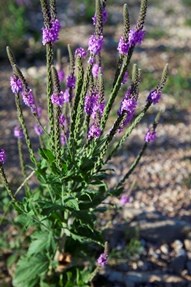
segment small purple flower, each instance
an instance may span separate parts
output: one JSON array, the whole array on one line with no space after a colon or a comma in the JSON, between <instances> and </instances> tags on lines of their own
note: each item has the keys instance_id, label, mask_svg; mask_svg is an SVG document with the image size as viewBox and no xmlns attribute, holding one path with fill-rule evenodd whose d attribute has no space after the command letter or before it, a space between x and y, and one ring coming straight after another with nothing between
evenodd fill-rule
<instances>
[{"instance_id":1,"label":"small purple flower","mask_svg":"<svg viewBox=\"0 0 191 287\"><path fill-rule=\"evenodd\" d=\"M97 264L101 266L102 267L104 267L108 262L108 255L104 253L102 253L97 260Z\"/></svg>"},{"instance_id":2,"label":"small purple flower","mask_svg":"<svg viewBox=\"0 0 191 287\"><path fill-rule=\"evenodd\" d=\"M6 154L4 149L0 149L0 163L1 165L5 163L6 159Z\"/></svg>"},{"instance_id":3,"label":"small purple flower","mask_svg":"<svg viewBox=\"0 0 191 287\"><path fill-rule=\"evenodd\" d=\"M128 195L123 194L120 199L120 204L123 205L124 205L130 202L130 199Z\"/></svg>"},{"instance_id":4,"label":"small purple flower","mask_svg":"<svg viewBox=\"0 0 191 287\"><path fill-rule=\"evenodd\" d=\"M42 29L42 39L43 37L42 41L43 45L46 45L48 43L52 43L56 42L59 38L59 32L61 27L60 23L58 19L54 19L56 20L52 20L51 23L50 27L48 29L47 27Z\"/></svg>"},{"instance_id":5,"label":"small purple flower","mask_svg":"<svg viewBox=\"0 0 191 287\"><path fill-rule=\"evenodd\" d=\"M131 97L132 98L124 98L121 103L120 108L118 112L119 116L120 115L124 112L130 113L134 113L135 110L137 105L137 100L135 98Z\"/></svg>"},{"instance_id":6,"label":"small purple flower","mask_svg":"<svg viewBox=\"0 0 191 287\"><path fill-rule=\"evenodd\" d=\"M91 35L89 39L88 45L88 49L93 56L97 55L101 51L103 44L103 35L100 36L96 35Z\"/></svg>"},{"instance_id":7,"label":"small purple flower","mask_svg":"<svg viewBox=\"0 0 191 287\"><path fill-rule=\"evenodd\" d=\"M152 91L151 91L147 98L147 101L153 103L153 104L157 104L158 103L160 99L162 94L161 91L154 90Z\"/></svg>"},{"instance_id":8,"label":"small purple flower","mask_svg":"<svg viewBox=\"0 0 191 287\"><path fill-rule=\"evenodd\" d=\"M69 131L67 131L66 134L62 133L60 137L60 139L61 145L65 145L67 143L69 136Z\"/></svg>"},{"instance_id":9,"label":"small purple flower","mask_svg":"<svg viewBox=\"0 0 191 287\"><path fill-rule=\"evenodd\" d=\"M86 50L84 48L80 47L81 48L77 48L75 51L75 56L77 56L81 58L85 58L87 54Z\"/></svg>"},{"instance_id":10,"label":"small purple flower","mask_svg":"<svg viewBox=\"0 0 191 287\"><path fill-rule=\"evenodd\" d=\"M10 78L10 83L11 89L13 93L17 94L22 91L23 88L21 80L15 75L12 75Z\"/></svg>"},{"instance_id":11,"label":"small purple flower","mask_svg":"<svg viewBox=\"0 0 191 287\"><path fill-rule=\"evenodd\" d=\"M66 128L68 124L68 119L69 118L65 117L62 113L59 118L59 123L61 127Z\"/></svg>"},{"instance_id":12,"label":"small purple flower","mask_svg":"<svg viewBox=\"0 0 191 287\"><path fill-rule=\"evenodd\" d=\"M59 93L53 93L51 97L52 104L54 104L60 107L62 107L65 101L64 94L62 91Z\"/></svg>"},{"instance_id":13,"label":"small purple flower","mask_svg":"<svg viewBox=\"0 0 191 287\"><path fill-rule=\"evenodd\" d=\"M150 142L154 142L156 140L157 134L156 136L156 131L155 130L151 130L149 129L146 134L144 139L145 141L145 142L149 143Z\"/></svg>"},{"instance_id":14,"label":"small purple flower","mask_svg":"<svg viewBox=\"0 0 191 287\"><path fill-rule=\"evenodd\" d=\"M102 69L99 65L95 63L92 68L92 74L94 78L98 78L99 73L102 73Z\"/></svg>"},{"instance_id":15,"label":"small purple flower","mask_svg":"<svg viewBox=\"0 0 191 287\"><path fill-rule=\"evenodd\" d=\"M107 21L108 17L107 9L106 11L105 6L102 10L102 20L104 25ZM93 22L94 27L96 24L97 18L95 14L92 18Z\"/></svg>"},{"instance_id":16,"label":"small purple flower","mask_svg":"<svg viewBox=\"0 0 191 287\"><path fill-rule=\"evenodd\" d=\"M101 134L101 130L99 126L95 123L93 123L90 127L88 131L88 138L89 140L93 138L99 138Z\"/></svg>"},{"instance_id":17,"label":"small purple flower","mask_svg":"<svg viewBox=\"0 0 191 287\"><path fill-rule=\"evenodd\" d=\"M23 136L23 131L21 127L20 126L16 126L14 129L14 136L19 139L23 138L24 134Z\"/></svg>"},{"instance_id":18,"label":"small purple flower","mask_svg":"<svg viewBox=\"0 0 191 287\"><path fill-rule=\"evenodd\" d=\"M64 102L67 103L70 101L70 96L69 89L66 89L63 95L64 95Z\"/></svg>"},{"instance_id":19,"label":"small purple flower","mask_svg":"<svg viewBox=\"0 0 191 287\"><path fill-rule=\"evenodd\" d=\"M34 126L34 130L37 135L40 136L43 134L43 129L39 124L35 124Z\"/></svg>"},{"instance_id":20,"label":"small purple flower","mask_svg":"<svg viewBox=\"0 0 191 287\"><path fill-rule=\"evenodd\" d=\"M123 79L121 83L124 84L127 82L128 78L128 71L126 71L123 77Z\"/></svg>"},{"instance_id":21,"label":"small purple flower","mask_svg":"<svg viewBox=\"0 0 191 287\"><path fill-rule=\"evenodd\" d=\"M55 19L51 21L52 26L52 30L56 35L58 38L58 34L61 28L61 25L59 20L57 19Z\"/></svg>"},{"instance_id":22,"label":"small purple flower","mask_svg":"<svg viewBox=\"0 0 191 287\"><path fill-rule=\"evenodd\" d=\"M58 78L60 82L63 82L65 75L64 71L62 70L58 70Z\"/></svg>"},{"instance_id":23,"label":"small purple flower","mask_svg":"<svg viewBox=\"0 0 191 287\"><path fill-rule=\"evenodd\" d=\"M119 54L123 55L127 55L129 50L129 48L130 46L128 41L125 41L123 37L122 38L121 36L119 41L117 50L119 51Z\"/></svg>"},{"instance_id":24,"label":"small purple flower","mask_svg":"<svg viewBox=\"0 0 191 287\"><path fill-rule=\"evenodd\" d=\"M93 92L89 95L86 95L85 100L84 109L87 115L91 116L94 120L95 119L97 114L100 114L98 115L102 116L105 104L102 102L100 102L100 96L97 92Z\"/></svg>"},{"instance_id":25,"label":"small purple flower","mask_svg":"<svg viewBox=\"0 0 191 287\"><path fill-rule=\"evenodd\" d=\"M34 105L35 106L34 98L33 93L31 89L30 88L27 92L26 90L22 92L22 95L23 101L25 104L26 105L31 108L32 106L32 109Z\"/></svg>"},{"instance_id":26,"label":"small purple flower","mask_svg":"<svg viewBox=\"0 0 191 287\"><path fill-rule=\"evenodd\" d=\"M75 88L76 79L74 75L70 75L67 77L66 84L68 88Z\"/></svg>"},{"instance_id":27,"label":"small purple flower","mask_svg":"<svg viewBox=\"0 0 191 287\"><path fill-rule=\"evenodd\" d=\"M141 30L139 30L131 29L129 35L129 42L130 46L134 46L138 44L141 44L143 40L145 35L145 31Z\"/></svg>"},{"instance_id":28,"label":"small purple flower","mask_svg":"<svg viewBox=\"0 0 191 287\"><path fill-rule=\"evenodd\" d=\"M42 109L39 105L37 108L36 106L36 113L39 118L42 116Z\"/></svg>"},{"instance_id":29,"label":"small purple flower","mask_svg":"<svg viewBox=\"0 0 191 287\"><path fill-rule=\"evenodd\" d=\"M124 127L126 127L131 121L134 115L134 112L128 112L127 114L126 112L125 118L120 125L118 129L118 131L119 133L123 131Z\"/></svg>"},{"instance_id":30,"label":"small purple flower","mask_svg":"<svg viewBox=\"0 0 191 287\"><path fill-rule=\"evenodd\" d=\"M85 99L84 108L84 109L87 115L91 116L93 112L94 108L97 104L99 100L99 96L98 95L96 92L93 92L89 95L90 94L86 95Z\"/></svg>"}]
</instances>

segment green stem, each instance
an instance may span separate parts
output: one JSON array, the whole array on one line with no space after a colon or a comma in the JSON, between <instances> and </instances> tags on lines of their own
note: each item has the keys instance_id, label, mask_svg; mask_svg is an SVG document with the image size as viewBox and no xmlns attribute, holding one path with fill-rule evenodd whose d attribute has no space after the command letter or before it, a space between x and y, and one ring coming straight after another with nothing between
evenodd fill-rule
<instances>
[{"instance_id":1,"label":"green stem","mask_svg":"<svg viewBox=\"0 0 191 287\"><path fill-rule=\"evenodd\" d=\"M93 173L97 172L100 168L102 164L103 160L104 157L107 151L109 145L117 131L120 125L120 124L123 120L126 115L124 112L122 115L118 117L114 124L112 129L111 130L104 143L99 156L96 162L95 163L94 168L92 172Z\"/></svg>"},{"instance_id":2,"label":"green stem","mask_svg":"<svg viewBox=\"0 0 191 287\"><path fill-rule=\"evenodd\" d=\"M18 119L22 128L25 138L26 143L29 153L31 161L36 165L37 165L37 161L34 154L32 147L32 146L28 133L25 122L23 115L22 109L21 108L19 94L16 94L15 96L15 100L17 111L17 113Z\"/></svg>"},{"instance_id":3,"label":"green stem","mask_svg":"<svg viewBox=\"0 0 191 287\"><path fill-rule=\"evenodd\" d=\"M50 43L46 45L46 56L47 74L47 97L48 111L48 115L50 131L50 139L51 147L53 147L54 143L54 116L53 105L51 101L52 89L52 82L51 71L51 67L53 63L53 48L51 43Z\"/></svg>"},{"instance_id":4,"label":"green stem","mask_svg":"<svg viewBox=\"0 0 191 287\"><path fill-rule=\"evenodd\" d=\"M3 180L3 183L6 189L8 194L13 201L13 202L17 202L17 201L12 191L9 186L4 170L2 165L0 163L0 174Z\"/></svg>"},{"instance_id":5,"label":"green stem","mask_svg":"<svg viewBox=\"0 0 191 287\"><path fill-rule=\"evenodd\" d=\"M119 148L123 145L127 138L142 119L149 108L151 104L152 103L147 103L143 109L136 117L132 123L126 131L122 138L121 138L115 146L111 153L109 155L106 160L106 162L111 159L114 154L118 149Z\"/></svg>"},{"instance_id":6,"label":"green stem","mask_svg":"<svg viewBox=\"0 0 191 287\"><path fill-rule=\"evenodd\" d=\"M87 70L86 71L85 78L83 83L82 88L78 105L76 118L74 130L74 141L76 142L82 126L82 117L83 113L84 103L85 96L87 92L89 82L91 70L92 68L92 64L88 64Z\"/></svg>"},{"instance_id":7,"label":"green stem","mask_svg":"<svg viewBox=\"0 0 191 287\"><path fill-rule=\"evenodd\" d=\"M133 47L131 48L130 49L128 55L124 60L125 62L122 66L118 77L117 78L113 88L106 106L104 112L101 122L101 126L102 130L104 129L112 107L116 97L118 93L121 86L121 83L128 66L130 62L131 57L133 53L134 47Z\"/></svg>"},{"instance_id":8,"label":"green stem","mask_svg":"<svg viewBox=\"0 0 191 287\"><path fill-rule=\"evenodd\" d=\"M134 161L131 165L128 171L123 178L118 184L116 188L117 189L121 187L131 174L134 170L138 164L145 151L147 147L147 143L144 143L144 144L141 150L137 156Z\"/></svg>"},{"instance_id":9,"label":"green stem","mask_svg":"<svg viewBox=\"0 0 191 287\"><path fill-rule=\"evenodd\" d=\"M55 119L54 124L55 122L54 133L55 145L55 149L56 161L59 168L61 169L62 165L61 158L61 152L60 135L60 128L59 123L60 109L59 107L55 107Z\"/></svg>"},{"instance_id":10,"label":"green stem","mask_svg":"<svg viewBox=\"0 0 191 287\"><path fill-rule=\"evenodd\" d=\"M21 171L23 178L24 179L25 179L27 175L26 176L26 172L24 162L22 150L22 144L21 139L18 138L17 145L18 143L18 149L19 159ZM25 191L27 192L29 191L29 187L27 183L25 185Z\"/></svg>"}]
</instances>

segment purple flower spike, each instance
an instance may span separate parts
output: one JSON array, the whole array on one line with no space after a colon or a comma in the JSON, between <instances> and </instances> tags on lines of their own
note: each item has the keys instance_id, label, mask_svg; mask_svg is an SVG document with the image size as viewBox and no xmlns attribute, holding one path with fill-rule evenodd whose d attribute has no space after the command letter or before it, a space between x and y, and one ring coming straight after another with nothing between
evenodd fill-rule
<instances>
[{"instance_id":1,"label":"purple flower spike","mask_svg":"<svg viewBox=\"0 0 191 287\"><path fill-rule=\"evenodd\" d=\"M123 194L120 199L120 203L121 205L125 205L130 202L130 199L128 195Z\"/></svg>"},{"instance_id":2,"label":"purple flower spike","mask_svg":"<svg viewBox=\"0 0 191 287\"><path fill-rule=\"evenodd\" d=\"M108 255L104 253L102 253L97 260L97 264L101 266L102 267L104 267L108 262Z\"/></svg>"},{"instance_id":3,"label":"purple flower spike","mask_svg":"<svg viewBox=\"0 0 191 287\"><path fill-rule=\"evenodd\" d=\"M127 55L129 50L130 44L129 46L129 42L124 41L124 39L122 36L119 41L118 48L116 49L120 52L118 53L122 55Z\"/></svg>"},{"instance_id":4,"label":"purple flower spike","mask_svg":"<svg viewBox=\"0 0 191 287\"><path fill-rule=\"evenodd\" d=\"M122 83L123 84L125 84L127 82L128 78L128 72L126 71L123 78Z\"/></svg>"},{"instance_id":5,"label":"purple flower spike","mask_svg":"<svg viewBox=\"0 0 191 287\"><path fill-rule=\"evenodd\" d=\"M92 68L92 74L94 78L98 78L98 76L101 72L102 74L102 69L98 64L94 64Z\"/></svg>"},{"instance_id":6,"label":"purple flower spike","mask_svg":"<svg viewBox=\"0 0 191 287\"><path fill-rule=\"evenodd\" d=\"M105 6L102 10L102 20L104 25L107 21L108 17L107 9L106 11ZM93 22L94 27L96 24L97 18L95 14L92 18Z\"/></svg>"},{"instance_id":7,"label":"purple flower spike","mask_svg":"<svg viewBox=\"0 0 191 287\"><path fill-rule=\"evenodd\" d=\"M58 38L58 34L61 28L61 25L59 20L57 19L56 19L51 22L52 26L52 32L54 32Z\"/></svg>"},{"instance_id":8,"label":"purple flower spike","mask_svg":"<svg viewBox=\"0 0 191 287\"><path fill-rule=\"evenodd\" d=\"M75 51L75 56L77 56L81 58L85 58L87 55L87 53L85 49L81 47L79 49L78 47Z\"/></svg>"},{"instance_id":9,"label":"purple flower spike","mask_svg":"<svg viewBox=\"0 0 191 287\"><path fill-rule=\"evenodd\" d=\"M51 22L51 26L48 28L43 28L42 31L42 39L43 37L42 41L43 45L46 45L48 43L52 43L56 42L59 38L59 32L61 27L60 23L58 19L56 19Z\"/></svg>"},{"instance_id":10,"label":"purple flower spike","mask_svg":"<svg viewBox=\"0 0 191 287\"><path fill-rule=\"evenodd\" d=\"M62 91L58 94L59 93L53 93L51 97L52 104L54 104L58 106L62 107L65 101L64 94Z\"/></svg>"},{"instance_id":11,"label":"purple flower spike","mask_svg":"<svg viewBox=\"0 0 191 287\"><path fill-rule=\"evenodd\" d=\"M65 75L64 71L62 70L58 70L58 78L60 82L63 82Z\"/></svg>"},{"instance_id":12,"label":"purple flower spike","mask_svg":"<svg viewBox=\"0 0 191 287\"><path fill-rule=\"evenodd\" d=\"M0 163L1 165L5 163L6 159L6 154L4 149L0 149Z\"/></svg>"},{"instance_id":13,"label":"purple flower spike","mask_svg":"<svg viewBox=\"0 0 191 287\"><path fill-rule=\"evenodd\" d=\"M134 113L135 110L137 105L137 100L134 98L124 98L121 103L120 110L118 112L119 116L120 115L124 112L130 113Z\"/></svg>"},{"instance_id":14,"label":"purple flower spike","mask_svg":"<svg viewBox=\"0 0 191 287\"><path fill-rule=\"evenodd\" d=\"M40 136L43 134L43 129L39 124L35 124L34 126L34 130L37 135Z\"/></svg>"},{"instance_id":15,"label":"purple flower spike","mask_svg":"<svg viewBox=\"0 0 191 287\"><path fill-rule=\"evenodd\" d=\"M29 91L23 91L22 93L22 97L25 104L26 105L31 108L33 108L35 105L33 93L31 89L27 90Z\"/></svg>"},{"instance_id":16,"label":"purple flower spike","mask_svg":"<svg viewBox=\"0 0 191 287\"><path fill-rule=\"evenodd\" d=\"M69 89L66 89L63 95L64 95L64 102L67 103L70 101L70 96Z\"/></svg>"},{"instance_id":17,"label":"purple flower spike","mask_svg":"<svg viewBox=\"0 0 191 287\"><path fill-rule=\"evenodd\" d=\"M91 35L89 39L88 46L89 46L88 49L93 56L97 55L101 51L103 44L103 36Z\"/></svg>"},{"instance_id":18,"label":"purple flower spike","mask_svg":"<svg viewBox=\"0 0 191 287\"><path fill-rule=\"evenodd\" d=\"M69 131L67 131L65 135L64 133L62 134L61 135L60 139L61 145L65 145L67 143L69 136Z\"/></svg>"},{"instance_id":19,"label":"purple flower spike","mask_svg":"<svg viewBox=\"0 0 191 287\"><path fill-rule=\"evenodd\" d=\"M23 131L20 126L16 126L14 129L14 136L19 139L23 138L24 134L23 136Z\"/></svg>"},{"instance_id":20,"label":"purple flower spike","mask_svg":"<svg viewBox=\"0 0 191 287\"><path fill-rule=\"evenodd\" d=\"M93 123L90 127L88 133L88 138L89 140L93 138L99 138L101 134L101 130L99 126L97 124Z\"/></svg>"},{"instance_id":21,"label":"purple flower spike","mask_svg":"<svg viewBox=\"0 0 191 287\"><path fill-rule=\"evenodd\" d=\"M153 104L157 104L158 103L160 99L162 94L161 91L153 90L153 92L152 90L147 98L147 101L153 103Z\"/></svg>"},{"instance_id":22,"label":"purple flower spike","mask_svg":"<svg viewBox=\"0 0 191 287\"><path fill-rule=\"evenodd\" d=\"M156 131L155 130L151 130L149 129L146 134L144 139L145 141L145 142L149 143L150 142L154 142L156 140L157 134L156 136Z\"/></svg>"},{"instance_id":23,"label":"purple flower spike","mask_svg":"<svg viewBox=\"0 0 191 287\"><path fill-rule=\"evenodd\" d=\"M13 93L17 94L22 91L23 88L21 80L15 75L12 75L10 78L10 83L11 89Z\"/></svg>"},{"instance_id":24,"label":"purple flower spike","mask_svg":"<svg viewBox=\"0 0 191 287\"><path fill-rule=\"evenodd\" d=\"M74 75L70 75L67 77L66 84L68 88L75 88L76 79Z\"/></svg>"},{"instance_id":25,"label":"purple flower spike","mask_svg":"<svg viewBox=\"0 0 191 287\"><path fill-rule=\"evenodd\" d=\"M68 119L69 118L65 117L62 113L59 118L59 122L60 126L64 127L65 128L66 128L68 123Z\"/></svg>"},{"instance_id":26,"label":"purple flower spike","mask_svg":"<svg viewBox=\"0 0 191 287\"><path fill-rule=\"evenodd\" d=\"M145 35L145 31L141 30L139 30L131 29L129 35L129 42L130 46L134 46L138 44L141 44L143 40Z\"/></svg>"},{"instance_id":27,"label":"purple flower spike","mask_svg":"<svg viewBox=\"0 0 191 287\"><path fill-rule=\"evenodd\" d=\"M105 104L102 102L100 102L100 96L97 92L93 92L89 95L86 95L85 100L84 109L87 115L91 116L94 120L95 119L97 114L100 114L98 115L102 116Z\"/></svg>"}]
</instances>

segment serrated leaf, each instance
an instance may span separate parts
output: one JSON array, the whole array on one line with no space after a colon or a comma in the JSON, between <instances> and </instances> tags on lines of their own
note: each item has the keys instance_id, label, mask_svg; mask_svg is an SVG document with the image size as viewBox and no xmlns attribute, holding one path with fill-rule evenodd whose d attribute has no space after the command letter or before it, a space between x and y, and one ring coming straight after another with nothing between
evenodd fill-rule
<instances>
[{"instance_id":1,"label":"serrated leaf","mask_svg":"<svg viewBox=\"0 0 191 287\"><path fill-rule=\"evenodd\" d=\"M30 245L27 253L28 255L29 256L33 254L37 254L43 251L44 250L48 250L50 246L52 237L50 233L46 232L36 232L36 233L32 235L32 241Z\"/></svg>"},{"instance_id":2,"label":"serrated leaf","mask_svg":"<svg viewBox=\"0 0 191 287\"><path fill-rule=\"evenodd\" d=\"M29 257L27 256L21 257L17 265L14 279L13 280L13 286L16 287L32 287L36 286L39 280L41 275L48 270L49 263L48 258L42 255L38 255L38 256Z\"/></svg>"}]
</instances>

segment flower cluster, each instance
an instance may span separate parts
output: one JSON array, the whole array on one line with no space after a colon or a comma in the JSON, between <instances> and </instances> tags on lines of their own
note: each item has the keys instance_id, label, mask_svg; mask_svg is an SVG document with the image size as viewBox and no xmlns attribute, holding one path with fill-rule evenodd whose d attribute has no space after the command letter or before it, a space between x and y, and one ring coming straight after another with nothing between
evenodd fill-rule
<instances>
[{"instance_id":1,"label":"flower cluster","mask_svg":"<svg viewBox=\"0 0 191 287\"><path fill-rule=\"evenodd\" d=\"M63 91L59 92L61 93L53 93L51 97L51 100L52 104L56 105L60 107L62 107L65 102L65 99Z\"/></svg>"},{"instance_id":2,"label":"flower cluster","mask_svg":"<svg viewBox=\"0 0 191 287\"><path fill-rule=\"evenodd\" d=\"M156 104L158 103L160 99L162 94L161 91L156 90L152 90L154 91L151 91L147 98L147 101L151 103Z\"/></svg>"},{"instance_id":3,"label":"flower cluster","mask_svg":"<svg viewBox=\"0 0 191 287\"><path fill-rule=\"evenodd\" d=\"M98 78L98 76L101 72L102 74L102 69L99 65L95 63L92 68L92 74L94 78Z\"/></svg>"},{"instance_id":4,"label":"flower cluster","mask_svg":"<svg viewBox=\"0 0 191 287\"><path fill-rule=\"evenodd\" d=\"M148 142L152 142L156 140L156 133L155 129L149 129L146 134L144 140L146 141L144 142L150 143Z\"/></svg>"},{"instance_id":5,"label":"flower cluster","mask_svg":"<svg viewBox=\"0 0 191 287\"><path fill-rule=\"evenodd\" d=\"M107 264L108 260L108 255L106 253L102 253L97 260L97 264L102 267L103 267Z\"/></svg>"},{"instance_id":6,"label":"flower cluster","mask_svg":"<svg viewBox=\"0 0 191 287\"><path fill-rule=\"evenodd\" d=\"M90 52L90 54L94 56L100 53L101 50L103 45L103 35L97 36L99 35L91 35L89 39L88 45L88 49Z\"/></svg>"},{"instance_id":7,"label":"flower cluster","mask_svg":"<svg viewBox=\"0 0 191 287\"><path fill-rule=\"evenodd\" d=\"M67 143L69 136L69 131L65 132L67 133L62 133L60 137L60 139L61 145L65 145Z\"/></svg>"},{"instance_id":8,"label":"flower cluster","mask_svg":"<svg viewBox=\"0 0 191 287\"><path fill-rule=\"evenodd\" d=\"M94 123L90 126L90 127L88 131L88 138L89 140L95 138L99 138L101 134L101 129L98 124Z\"/></svg>"},{"instance_id":9,"label":"flower cluster","mask_svg":"<svg viewBox=\"0 0 191 287\"><path fill-rule=\"evenodd\" d=\"M0 149L0 163L1 165L5 163L6 159L6 154L4 149Z\"/></svg>"},{"instance_id":10,"label":"flower cluster","mask_svg":"<svg viewBox=\"0 0 191 287\"><path fill-rule=\"evenodd\" d=\"M66 84L68 88L75 88L76 79L74 75L69 75L66 80Z\"/></svg>"},{"instance_id":11,"label":"flower cluster","mask_svg":"<svg viewBox=\"0 0 191 287\"><path fill-rule=\"evenodd\" d=\"M75 55L77 58L77 56L81 58L85 58L87 55L87 53L85 49L81 47L79 49L78 47L75 51Z\"/></svg>"},{"instance_id":12,"label":"flower cluster","mask_svg":"<svg viewBox=\"0 0 191 287\"><path fill-rule=\"evenodd\" d=\"M23 131L21 127L20 126L16 126L14 129L14 136L19 139L23 138L24 134L23 136Z\"/></svg>"},{"instance_id":13,"label":"flower cluster","mask_svg":"<svg viewBox=\"0 0 191 287\"><path fill-rule=\"evenodd\" d=\"M43 130L42 126L38 125L40 124L35 124L34 126L34 130L37 135L40 136L43 134Z\"/></svg>"},{"instance_id":14,"label":"flower cluster","mask_svg":"<svg viewBox=\"0 0 191 287\"><path fill-rule=\"evenodd\" d=\"M105 6L102 10L102 21L104 25L107 21L108 17L108 13L106 9L105 10ZM96 24L97 18L95 14L92 18L93 22L94 27Z\"/></svg>"},{"instance_id":15,"label":"flower cluster","mask_svg":"<svg viewBox=\"0 0 191 287\"><path fill-rule=\"evenodd\" d=\"M120 198L120 203L122 206L125 205L130 202L130 197L128 195L124 194L122 194Z\"/></svg>"},{"instance_id":16,"label":"flower cluster","mask_svg":"<svg viewBox=\"0 0 191 287\"><path fill-rule=\"evenodd\" d=\"M36 109L34 97L33 93L31 89L27 89L29 90L25 90L22 92L22 96L23 102L24 102L26 106L30 107L32 112L35 113L36 113Z\"/></svg>"},{"instance_id":17,"label":"flower cluster","mask_svg":"<svg viewBox=\"0 0 191 287\"><path fill-rule=\"evenodd\" d=\"M61 27L60 23L58 19L54 19L56 20L52 20L50 24L50 27L42 28L42 41L43 45L45 45L49 43L53 43L57 41L59 38L59 32Z\"/></svg>"},{"instance_id":18,"label":"flower cluster","mask_svg":"<svg viewBox=\"0 0 191 287\"><path fill-rule=\"evenodd\" d=\"M15 75L12 75L10 78L10 83L11 89L13 93L17 94L21 92L23 88L21 80Z\"/></svg>"},{"instance_id":19,"label":"flower cluster","mask_svg":"<svg viewBox=\"0 0 191 287\"><path fill-rule=\"evenodd\" d=\"M59 123L62 128L66 128L68 126L69 118L62 114L59 116Z\"/></svg>"},{"instance_id":20,"label":"flower cluster","mask_svg":"<svg viewBox=\"0 0 191 287\"><path fill-rule=\"evenodd\" d=\"M98 115L102 116L104 108L104 103L102 102L100 102L100 94L95 91L94 91L91 93L86 95L85 100L84 111L85 109L86 114L90 116L94 119L95 119L97 114L100 114Z\"/></svg>"},{"instance_id":21,"label":"flower cluster","mask_svg":"<svg viewBox=\"0 0 191 287\"><path fill-rule=\"evenodd\" d=\"M124 114L125 114L125 117L119 128L119 132L121 132L126 125L131 121L134 115L137 105L137 99L133 96L131 94L131 89L132 88L128 89L122 101L121 102L120 107L118 111L118 115L121 116Z\"/></svg>"},{"instance_id":22,"label":"flower cluster","mask_svg":"<svg viewBox=\"0 0 191 287\"><path fill-rule=\"evenodd\" d=\"M61 69L59 69L58 72L58 76L59 82L63 82L64 78L65 78L65 74L63 70Z\"/></svg>"},{"instance_id":23,"label":"flower cluster","mask_svg":"<svg viewBox=\"0 0 191 287\"><path fill-rule=\"evenodd\" d=\"M119 41L117 50L118 50L121 55L127 55L130 48L138 44L141 44L144 38L145 32L143 30L139 30L131 29L129 35L129 37L128 41L123 38L125 37L121 36Z\"/></svg>"}]
</instances>

